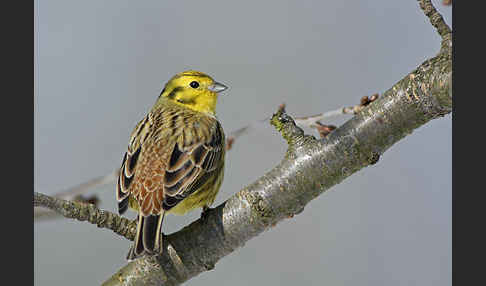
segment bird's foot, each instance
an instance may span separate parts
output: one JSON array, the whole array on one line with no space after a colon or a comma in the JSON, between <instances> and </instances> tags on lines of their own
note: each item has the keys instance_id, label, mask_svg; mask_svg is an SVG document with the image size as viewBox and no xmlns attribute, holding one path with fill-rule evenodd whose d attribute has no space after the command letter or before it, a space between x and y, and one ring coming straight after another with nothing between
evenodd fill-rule
<instances>
[{"instance_id":1,"label":"bird's foot","mask_svg":"<svg viewBox=\"0 0 486 286\"><path fill-rule=\"evenodd\" d=\"M202 208L201 217L200 215L201 220L206 221L208 217L210 209L211 210L213 209L207 206L205 206Z\"/></svg>"},{"instance_id":2,"label":"bird's foot","mask_svg":"<svg viewBox=\"0 0 486 286\"><path fill-rule=\"evenodd\" d=\"M134 252L134 250L133 246L131 246L126 257L127 261L132 261L136 259L137 257Z\"/></svg>"}]
</instances>

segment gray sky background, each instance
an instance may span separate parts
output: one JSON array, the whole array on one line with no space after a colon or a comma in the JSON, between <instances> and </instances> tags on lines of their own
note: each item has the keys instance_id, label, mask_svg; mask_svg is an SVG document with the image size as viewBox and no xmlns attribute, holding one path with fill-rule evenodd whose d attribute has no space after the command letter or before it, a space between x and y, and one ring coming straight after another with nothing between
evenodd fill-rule
<instances>
[{"instance_id":1,"label":"gray sky background","mask_svg":"<svg viewBox=\"0 0 486 286\"><path fill-rule=\"evenodd\" d=\"M420 9L416 1L154 1L51 1L35 1L35 191L51 194L98 176L106 174L119 167L131 130L153 104L166 81L175 73L188 69L199 69L231 87L218 103L218 116L227 132L272 114L280 103L285 102L290 115L310 115L356 104L362 96L383 92L428 58L436 54L440 45L440 38ZM310 203L303 212L259 236L216 264L216 268L189 281L189 285L451 285L451 154L452 118L449 114L422 127L387 151L376 165L363 169ZM101 230L90 224L62 219L34 224L34 269L36 285L98 285L125 264L125 257L131 243L108 230ZM284 155L286 143L269 125L253 131L237 141L227 157L225 180L215 205L219 204L277 164ZM176 231L199 216L199 210L182 217L170 216L165 220L164 233ZM114 184L92 190L101 196L103 209L115 211ZM450 25L452 9L433 1ZM338 125L351 117L347 116L327 122Z\"/></svg>"}]
</instances>

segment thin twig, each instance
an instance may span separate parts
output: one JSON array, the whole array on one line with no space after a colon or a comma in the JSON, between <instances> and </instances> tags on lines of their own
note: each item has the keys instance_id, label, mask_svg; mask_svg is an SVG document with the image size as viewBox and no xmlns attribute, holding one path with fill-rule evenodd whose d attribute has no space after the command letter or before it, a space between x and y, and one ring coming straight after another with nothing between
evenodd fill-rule
<instances>
[{"instance_id":1,"label":"thin twig","mask_svg":"<svg viewBox=\"0 0 486 286\"><path fill-rule=\"evenodd\" d=\"M231 150L232 147L236 139L247 133L251 130L259 126L262 126L270 120L270 117L266 117L266 118L256 121L250 124L235 130L227 134L226 147L227 150Z\"/></svg>"},{"instance_id":2,"label":"thin twig","mask_svg":"<svg viewBox=\"0 0 486 286\"><path fill-rule=\"evenodd\" d=\"M95 195L93 195L85 198L84 194L91 189L97 186L108 184L113 182L118 175L118 169L109 174L89 180L76 186L60 192L55 194L54 197L61 199L79 202L83 203L90 203L98 206L99 202L99 198ZM34 220L37 221L57 218L61 217L57 213L51 210L42 208L34 208Z\"/></svg>"},{"instance_id":3,"label":"thin twig","mask_svg":"<svg viewBox=\"0 0 486 286\"><path fill-rule=\"evenodd\" d=\"M376 100L379 96L377 93L369 97L367 96L362 97L359 104L350 107L346 107L312 116L296 117L294 120L297 125L301 127L306 127L315 128L319 125L320 121L326 120L333 117L346 114L350 114L354 115L361 111L367 105Z\"/></svg>"},{"instance_id":4,"label":"thin twig","mask_svg":"<svg viewBox=\"0 0 486 286\"><path fill-rule=\"evenodd\" d=\"M441 49L450 51L452 47L452 33L451 29L445 22L442 16L436 9L432 4L431 0L417 0L421 9L422 9L425 15L429 18L430 22L436 29L442 39Z\"/></svg>"},{"instance_id":5,"label":"thin twig","mask_svg":"<svg viewBox=\"0 0 486 286\"><path fill-rule=\"evenodd\" d=\"M67 218L72 218L81 221L87 221L98 226L98 227L110 229L116 233L130 240L134 240L136 225L136 221L132 221L105 210L100 210L93 204L70 201L46 195L36 192L34 192L33 203L34 207L45 207Z\"/></svg>"},{"instance_id":6,"label":"thin twig","mask_svg":"<svg viewBox=\"0 0 486 286\"><path fill-rule=\"evenodd\" d=\"M330 111L311 116L295 117L294 120L297 125L301 127L306 127L315 128L320 134L319 127L323 124L319 121L327 120L339 116L348 114L352 115L356 114L360 111L366 106L370 103L376 100L379 96L377 93L369 97L367 96L362 97L359 104ZM235 141L241 136L246 134L250 131L260 126L267 125L270 121L270 117L266 117L266 118L256 121L248 125L238 129L229 133L227 141L227 150L231 149ZM280 110L285 110L285 104L281 104L278 108Z\"/></svg>"},{"instance_id":7,"label":"thin twig","mask_svg":"<svg viewBox=\"0 0 486 286\"><path fill-rule=\"evenodd\" d=\"M66 200L81 202L89 202L98 205L99 199L95 195L88 198L86 198L82 195L95 187L111 183L115 181L118 175L118 168L109 174L95 178L68 189L55 194L54 197ZM360 105L353 106L319 114L314 116L298 117L295 119L297 124L301 126L306 126L317 129L321 135L322 130L319 129L322 124L318 121L345 114L356 114L360 109L363 104L361 101ZM269 123L270 117L266 117L266 118L256 121L246 126L240 128L229 133L229 134L226 144L227 151L231 149L236 139L243 135L245 135L253 129ZM60 218L59 214L49 209L38 208L34 208L34 218L36 221ZM279 108L284 108L286 104L281 104Z\"/></svg>"},{"instance_id":8,"label":"thin twig","mask_svg":"<svg viewBox=\"0 0 486 286\"><path fill-rule=\"evenodd\" d=\"M217 261L245 244L245 242L275 225L280 221L302 211L305 205L320 194L362 168L376 163L380 155L397 142L417 128L436 118L449 114L452 109L452 59L446 55L440 55L428 60L388 90L377 103L370 106L369 112L360 113L331 134L329 140L316 140L295 126L291 117L280 111L274 116L272 122L289 144L288 154L279 165L214 209L210 210L204 220L200 219L179 231L164 238L164 251L161 257L143 257L129 263L107 281L103 285L178 285L204 271L212 269ZM118 215L102 211L91 205L66 201L34 193L34 206L42 205L54 209L65 216L89 221L102 227L107 220L107 213L113 219L117 219ZM136 224L125 219L120 223L132 223L130 227L122 228L132 235ZM424 79L430 80L427 85L418 85Z\"/></svg>"},{"instance_id":9,"label":"thin twig","mask_svg":"<svg viewBox=\"0 0 486 286\"><path fill-rule=\"evenodd\" d=\"M382 97L333 132L324 140L317 140L295 125L294 120L280 109L273 117L271 121L289 145L285 158L276 166L254 182L245 187L216 208L209 210L203 219L199 219L180 230L164 237L164 247L162 255L142 257L128 263L102 285L108 286L123 285L178 285L205 271L213 269L219 260L245 244L248 240L273 227L279 222L301 212L310 201L362 168L377 163L381 155L394 144L417 128L436 118L449 114L452 108L451 73L451 59L442 54L425 62L384 93ZM423 88L416 82L421 82L425 77L430 81Z\"/></svg>"},{"instance_id":10,"label":"thin twig","mask_svg":"<svg viewBox=\"0 0 486 286\"><path fill-rule=\"evenodd\" d=\"M365 96L360 99L360 104L349 107L345 107L335 110L311 116L295 117L295 123L301 127L306 127L315 128L322 138L324 137L337 127L323 124L320 121L329 119L338 116L348 114L357 114L364 107L378 98L378 94L375 94L370 97ZM97 206L100 200L94 195L85 199L83 195L92 188L114 182L118 175L118 168L109 174L99 177L93 179L61 192L55 194L54 197L72 201L83 202L88 202ZM241 136L246 134L253 129L269 123L270 116L230 132L226 144L226 149L231 150L235 140ZM36 221L52 219L61 217L55 211L39 208L34 208L34 218ZM281 104L278 109L285 110L285 104Z\"/></svg>"},{"instance_id":11,"label":"thin twig","mask_svg":"<svg viewBox=\"0 0 486 286\"><path fill-rule=\"evenodd\" d=\"M210 270L222 258L245 244L249 239L274 226L280 221L302 211L304 207L310 200L365 166L376 164L382 153L417 128L436 118L449 114L452 110L452 55L442 50L438 55L426 61L385 92L380 100L368 107L367 112L363 112L354 117L332 133L327 140L315 140L296 127L292 119L279 111L272 122L289 144L289 149L285 158L282 162L263 176L237 193L221 205L210 211L203 221L200 219L179 231L164 238L164 251L161 257L143 257L127 264L105 282L104 286L127 285L178 285L202 272Z\"/></svg>"}]
</instances>

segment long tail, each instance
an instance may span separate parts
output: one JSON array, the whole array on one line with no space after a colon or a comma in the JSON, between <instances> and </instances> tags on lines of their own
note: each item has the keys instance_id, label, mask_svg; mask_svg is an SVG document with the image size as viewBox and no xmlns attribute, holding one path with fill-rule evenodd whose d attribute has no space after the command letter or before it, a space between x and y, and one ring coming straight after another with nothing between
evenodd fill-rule
<instances>
[{"instance_id":1,"label":"long tail","mask_svg":"<svg viewBox=\"0 0 486 286\"><path fill-rule=\"evenodd\" d=\"M138 219L137 231L133 245L130 249L127 256L127 260L132 260L137 258L145 254L152 255L156 253L161 253L162 249L161 230L165 212L163 212L159 215L151 215L144 217L139 212Z\"/></svg>"}]
</instances>

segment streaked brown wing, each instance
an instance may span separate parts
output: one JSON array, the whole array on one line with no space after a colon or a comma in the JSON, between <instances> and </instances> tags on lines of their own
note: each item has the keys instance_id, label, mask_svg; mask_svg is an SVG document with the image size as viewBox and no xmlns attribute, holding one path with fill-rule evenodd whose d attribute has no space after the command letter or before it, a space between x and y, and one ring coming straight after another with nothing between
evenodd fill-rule
<instances>
[{"instance_id":1,"label":"streaked brown wing","mask_svg":"<svg viewBox=\"0 0 486 286\"><path fill-rule=\"evenodd\" d=\"M147 115L135 128L132 133L128 149L123 160L118 179L116 192L118 201L119 213L124 213L128 207L130 196L137 201L141 215L160 214L162 210L170 210L186 197L200 188L223 163L224 157L224 134L221 126L216 119L181 110L165 109Z\"/></svg>"},{"instance_id":2,"label":"streaked brown wing","mask_svg":"<svg viewBox=\"0 0 486 286\"><path fill-rule=\"evenodd\" d=\"M214 120L214 124L210 130L210 134L205 138L199 138L204 140L189 146L184 146L185 140L180 140L174 146L167 168L166 168L163 182L164 190L164 198L162 206L164 210L169 210L175 206L185 198L197 190L210 178L213 172L223 163L225 153L224 142L224 135L220 123Z\"/></svg>"},{"instance_id":3,"label":"streaked brown wing","mask_svg":"<svg viewBox=\"0 0 486 286\"><path fill-rule=\"evenodd\" d=\"M148 134L151 122L150 114L140 121L134 129L131 135L128 149L123 158L121 167L120 168L116 186L116 198L118 202L118 210L121 215L128 209L128 197L130 193L130 187L134 178L135 170L142 148L142 144L141 144Z\"/></svg>"}]
</instances>

